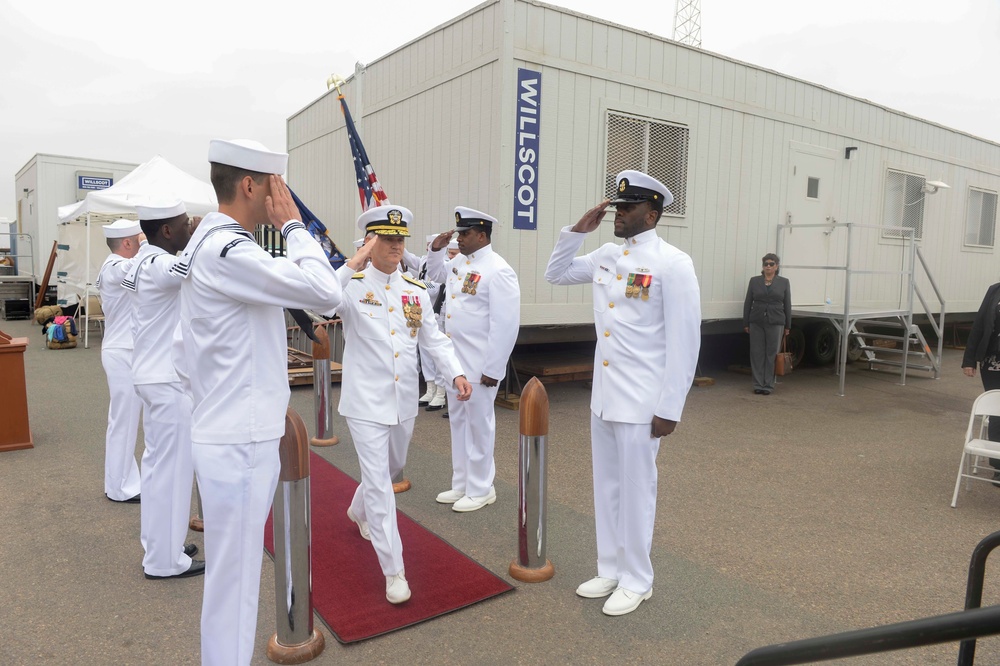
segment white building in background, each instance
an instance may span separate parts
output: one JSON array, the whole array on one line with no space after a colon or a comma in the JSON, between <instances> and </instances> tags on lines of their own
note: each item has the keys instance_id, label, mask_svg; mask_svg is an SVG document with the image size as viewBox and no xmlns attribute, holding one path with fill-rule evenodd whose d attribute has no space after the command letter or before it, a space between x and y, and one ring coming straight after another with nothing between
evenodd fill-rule
<instances>
[{"instance_id":1,"label":"white building in background","mask_svg":"<svg viewBox=\"0 0 1000 666\"><path fill-rule=\"evenodd\" d=\"M693 257L701 283L703 318L731 327L740 316L748 278L760 271L760 257L780 245L786 264L833 265L847 260L846 227L795 229L795 225L852 223L853 302L875 304L901 299L901 278L858 271L892 268L907 260L902 238L910 228L951 313L975 312L988 285L1000 278L995 229L1000 176L1000 148L998 144L805 81L551 5L521 0L490 0L359 69L342 88L375 170L391 201L408 207L415 213L414 239L453 226L452 207L462 204L492 213L503 222L492 242L520 275L522 326L581 324L593 321L589 287L552 287L542 277L560 228L612 193L615 173L628 167L647 171L664 181L676 196L657 232ZM336 91L330 92L288 118L289 179L296 192L326 222L335 241L345 247L356 234L354 222L359 210L354 169ZM843 272L789 271L796 305L837 305L845 299ZM588 251L614 238L609 224L585 243ZM951 187L928 195L926 185L939 180Z\"/></svg>"},{"instance_id":2,"label":"white building in background","mask_svg":"<svg viewBox=\"0 0 1000 666\"><path fill-rule=\"evenodd\" d=\"M107 188L136 168L137 164L112 161L41 154L35 154L15 175L15 193L17 205L17 222L15 232L30 237L31 251L19 247L19 254L31 256L30 265L25 265L26 259L19 260L18 271L20 275L34 275L36 283L40 281L43 275L54 243L58 237L58 207L82 200L90 191Z\"/></svg>"}]
</instances>

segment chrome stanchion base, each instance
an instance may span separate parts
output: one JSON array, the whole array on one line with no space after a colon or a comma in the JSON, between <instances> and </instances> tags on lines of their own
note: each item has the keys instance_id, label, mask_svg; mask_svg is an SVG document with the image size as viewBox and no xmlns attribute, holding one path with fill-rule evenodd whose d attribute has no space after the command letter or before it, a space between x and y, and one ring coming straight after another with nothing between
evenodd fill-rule
<instances>
[{"instance_id":1,"label":"chrome stanchion base","mask_svg":"<svg viewBox=\"0 0 1000 666\"><path fill-rule=\"evenodd\" d=\"M522 566L516 561L512 561L509 566L509 575L516 580L527 583L535 583L547 581L553 577L555 573L554 567L550 561L546 560L545 564L541 568L535 569Z\"/></svg>"},{"instance_id":2,"label":"chrome stanchion base","mask_svg":"<svg viewBox=\"0 0 1000 666\"><path fill-rule=\"evenodd\" d=\"M328 439L310 438L310 445L316 447L321 447L334 446L340 443L339 437L333 436Z\"/></svg>"},{"instance_id":3,"label":"chrome stanchion base","mask_svg":"<svg viewBox=\"0 0 1000 666\"><path fill-rule=\"evenodd\" d=\"M308 641L299 645L287 646L280 644L275 633L268 642L266 653L269 660L279 664L299 664L307 662L319 656L325 648L325 635L314 628L312 635Z\"/></svg>"}]
</instances>

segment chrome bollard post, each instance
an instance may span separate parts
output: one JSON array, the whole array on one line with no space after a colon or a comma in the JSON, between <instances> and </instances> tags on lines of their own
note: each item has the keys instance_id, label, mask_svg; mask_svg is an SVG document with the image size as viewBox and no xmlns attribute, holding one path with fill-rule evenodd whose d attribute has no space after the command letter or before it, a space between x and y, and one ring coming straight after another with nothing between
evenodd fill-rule
<instances>
[{"instance_id":1,"label":"chrome bollard post","mask_svg":"<svg viewBox=\"0 0 1000 666\"><path fill-rule=\"evenodd\" d=\"M546 557L546 512L547 490L546 453L549 413L549 402L544 386L534 376L525 386L519 400L520 422L518 526L518 560L510 562L509 571L510 576L523 582L542 582L551 579L555 572L552 564Z\"/></svg>"},{"instance_id":2,"label":"chrome bollard post","mask_svg":"<svg viewBox=\"0 0 1000 666\"><path fill-rule=\"evenodd\" d=\"M268 642L267 655L271 661L281 664L298 664L312 660L322 652L325 646L325 636L313 628L313 614L311 582L311 518L308 439L305 423L296 412L290 408L286 411L285 432L279 447L281 470L273 505L276 623L276 632Z\"/></svg>"},{"instance_id":3,"label":"chrome bollard post","mask_svg":"<svg viewBox=\"0 0 1000 666\"><path fill-rule=\"evenodd\" d=\"M315 334L319 341L312 344L312 351L314 371L313 381L314 393L314 409L316 417L316 435L309 443L314 446L332 446L339 443L339 438L331 433L333 417L331 400L329 394L331 385L330 344L328 332L325 326L319 326L314 329Z\"/></svg>"}]
</instances>

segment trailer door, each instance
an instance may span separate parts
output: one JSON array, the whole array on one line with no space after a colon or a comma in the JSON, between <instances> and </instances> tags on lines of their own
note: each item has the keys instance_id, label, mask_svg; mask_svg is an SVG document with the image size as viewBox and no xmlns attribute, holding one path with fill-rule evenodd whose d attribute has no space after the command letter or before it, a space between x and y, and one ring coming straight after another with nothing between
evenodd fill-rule
<instances>
[{"instance_id":1,"label":"trailer door","mask_svg":"<svg viewBox=\"0 0 1000 666\"><path fill-rule=\"evenodd\" d=\"M780 246L782 250L781 265L816 267L812 268L782 268L782 273L792 281L793 306L824 305L827 299L838 300L833 290L841 279L837 272L818 268L836 263L835 252L830 252L834 234L829 228L795 228L800 225L826 225L835 221L833 208L836 150L790 141L790 169L785 222L792 226L783 232Z\"/></svg>"}]
</instances>

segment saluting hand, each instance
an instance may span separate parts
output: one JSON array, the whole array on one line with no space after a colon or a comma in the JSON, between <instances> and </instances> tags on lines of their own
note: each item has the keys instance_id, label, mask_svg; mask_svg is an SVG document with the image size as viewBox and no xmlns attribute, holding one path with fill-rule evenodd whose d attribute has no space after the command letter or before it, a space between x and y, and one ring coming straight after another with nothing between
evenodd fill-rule
<instances>
[{"instance_id":1,"label":"saluting hand","mask_svg":"<svg viewBox=\"0 0 1000 666\"><path fill-rule=\"evenodd\" d=\"M450 241L454 231L447 231L438 235L431 244L431 249L434 251L438 251L444 249Z\"/></svg>"},{"instance_id":2,"label":"saluting hand","mask_svg":"<svg viewBox=\"0 0 1000 666\"><path fill-rule=\"evenodd\" d=\"M374 235L371 239L365 242L364 244L346 263L353 271L358 271L364 268L371 254L373 249L379 241L379 235Z\"/></svg>"},{"instance_id":3,"label":"saluting hand","mask_svg":"<svg viewBox=\"0 0 1000 666\"><path fill-rule=\"evenodd\" d=\"M660 418L654 415L651 426L651 436L655 438L666 436L671 434L674 430L678 422Z\"/></svg>"},{"instance_id":4,"label":"saluting hand","mask_svg":"<svg viewBox=\"0 0 1000 666\"><path fill-rule=\"evenodd\" d=\"M454 383L455 387L458 391L458 400L462 401L466 401L470 399L472 392L472 387L464 375L460 375L454 379Z\"/></svg>"},{"instance_id":5,"label":"saluting hand","mask_svg":"<svg viewBox=\"0 0 1000 666\"><path fill-rule=\"evenodd\" d=\"M599 227L605 211L610 204L610 200L606 199L604 201L585 213L572 229L572 231L580 233L589 233L595 230Z\"/></svg>"},{"instance_id":6,"label":"saluting hand","mask_svg":"<svg viewBox=\"0 0 1000 666\"><path fill-rule=\"evenodd\" d=\"M282 178L276 175L270 175L270 194L265 199L265 207L269 220L274 227L280 230L286 222L300 219L300 214L291 196L290 191Z\"/></svg>"}]
</instances>

